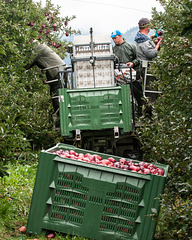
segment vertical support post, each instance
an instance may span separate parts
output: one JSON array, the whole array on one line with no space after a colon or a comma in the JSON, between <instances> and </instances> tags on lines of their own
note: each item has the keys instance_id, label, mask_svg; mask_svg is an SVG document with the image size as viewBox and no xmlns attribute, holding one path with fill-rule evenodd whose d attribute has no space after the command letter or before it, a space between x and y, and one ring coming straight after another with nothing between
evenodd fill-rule
<instances>
[{"instance_id":1,"label":"vertical support post","mask_svg":"<svg viewBox=\"0 0 192 240\"><path fill-rule=\"evenodd\" d=\"M90 63L92 64L93 70L93 74L94 88L96 87L95 78L95 58L93 54L94 54L94 48L93 35L93 31L91 27L90 30L90 44L91 52Z\"/></svg>"},{"instance_id":2,"label":"vertical support post","mask_svg":"<svg viewBox=\"0 0 192 240\"><path fill-rule=\"evenodd\" d=\"M131 90L132 104L132 113L133 125L133 129L135 129L135 111L134 106L133 91L133 86L132 73L132 69L130 66L130 72L131 86Z\"/></svg>"}]
</instances>

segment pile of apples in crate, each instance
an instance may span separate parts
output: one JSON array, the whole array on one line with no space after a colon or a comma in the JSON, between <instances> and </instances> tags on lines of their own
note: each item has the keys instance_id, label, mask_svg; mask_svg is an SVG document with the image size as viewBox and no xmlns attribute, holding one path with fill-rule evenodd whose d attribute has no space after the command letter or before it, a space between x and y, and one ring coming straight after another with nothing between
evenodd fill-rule
<instances>
[{"instance_id":1,"label":"pile of apples in crate","mask_svg":"<svg viewBox=\"0 0 192 240\"><path fill-rule=\"evenodd\" d=\"M106 166L125 170L129 170L135 172L137 172L143 174L152 174L164 176L164 170L152 164L147 163L143 161L138 163L134 163L133 160L127 160L124 158L119 159L119 161L116 161L113 157L109 157L106 159L102 159L99 155L95 154L85 153L87 154L79 153L78 153L73 150L59 150L52 152L55 154L59 155L60 157L83 161L90 163Z\"/></svg>"}]
</instances>

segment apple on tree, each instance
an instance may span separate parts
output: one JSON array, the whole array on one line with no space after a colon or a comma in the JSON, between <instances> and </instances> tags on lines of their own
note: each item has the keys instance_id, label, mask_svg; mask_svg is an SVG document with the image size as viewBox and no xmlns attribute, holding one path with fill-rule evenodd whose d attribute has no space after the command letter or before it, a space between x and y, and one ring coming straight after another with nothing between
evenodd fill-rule
<instances>
[{"instance_id":1,"label":"apple on tree","mask_svg":"<svg viewBox=\"0 0 192 240\"><path fill-rule=\"evenodd\" d=\"M34 27L34 23L33 22L29 22L29 24L28 25L32 27L33 25Z\"/></svg>"}]
</instances>

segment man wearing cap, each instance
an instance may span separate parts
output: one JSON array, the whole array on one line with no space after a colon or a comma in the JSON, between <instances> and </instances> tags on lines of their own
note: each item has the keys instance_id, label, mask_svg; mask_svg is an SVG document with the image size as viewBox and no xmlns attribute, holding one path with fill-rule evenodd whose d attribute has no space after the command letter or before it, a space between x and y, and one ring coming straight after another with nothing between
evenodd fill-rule
<instances>
[{"instance_id":1,"label":"man wearing cap","mask_svg":"<svg viewBox=\"0 0 192 240\"><path fill-rule=\"evenodd\" d=\"M151 61L155 58L156 58L160 49L160 46L162 42L162 40L161 40L155 45L154 41L153 43L153 38L158 36L158 32L160 31L163 32L160 29L156 31L156 33L150 36L148 35L150 30L150 20L147 18L141 18L138 23L139 29L135 37L136 46L137 50L137 55L139 60L142 61ZM150 98L150 102L154 102L158 96L157 94L148 93L148 97ZM150 82L152 82L157 79L155 77L151 75L152 76L147 76L147 81L150 86ZM144 79L145 69L141 65L140 68L141 77ZM149 110L149 114L151 115L151 110Z\"/></svg>"},{"instance_id":2,"label":"man wearing cap","mask_svg":"<svg viewBox=\"0 0 192 240\"><path fill-rule=\"evenodd\" d=\"M114 48L113 46L113 51L116 56L117 56L120 63L124 63L133 68L137 67L139 65L139 61L136 58L136 46L133 44L126 42L124 38L123 38L121 33L119 30L115 30L117 31L112 32L111 37L113 40L115 44Z\"/></svg>"},{"instance_id":3,"label":"man wearing cap","mask_svg":"<svg viewBox=\"0 0 192 240\"><path fill-rule=\"evenodd\" d=\"M139 60L143 60L152 61L153 58L157 57L158 53L158 51L162 42L162 40L160 40L156 46L152 39L157 35L155 34L151 35L153 36L148 36L148 34L150 30L150 25L149 27L150 22L149 19L145 18L141 18L138 23L139 27L139 30L136 35L135 39L137 51L138 58ZM158 31L157 29L157 31L156 34Z\"/></svg>"},{"instance_id":4,"label":"man wearing cap","mask_svg":"<svg viewBox=\"0 0 192 240\"><path fill-rule=\"evenodd\" d=\"M135 70L136 70L136 79L137 80L133 81L133 94L138 104L138 114L140 117L142 110L142 106L144 105L143 96L142 85L139 78L140 75L138 69L139 71L140 62L137 58L136 50L136 46L133 44L126 42L124 38L122 38L122 35L120 31L119 30L115 30L117 31L112 32L111 37L116 45L113 47L113 51L120 63L123 63L131 67Z\"/></svg>"}]
</instances>

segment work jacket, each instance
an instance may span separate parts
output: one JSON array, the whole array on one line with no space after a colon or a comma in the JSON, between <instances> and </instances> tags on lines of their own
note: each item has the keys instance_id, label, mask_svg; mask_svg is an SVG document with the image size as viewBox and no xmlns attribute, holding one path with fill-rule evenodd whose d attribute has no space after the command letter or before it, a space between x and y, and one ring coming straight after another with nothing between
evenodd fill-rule
<instances>
[{"instance_id":1,"label":"work jacket","mask_svg":"<svg viewBox=\"0 0 192 240\"><path fill-rule=\"evenodd\" d=\"M46 74L47 80L52 80L56 78L57 78L58 69L59 70L63 70L66 65L66 64L51 48L44 44L36 43L35 41L34 46L34 47L36 54L29 63L25 66L24 67L25 69L29 69L35 65L37 65L40 69L44 69L56 66L59 66L48 70L46 70Z\"/></svg>"},{"instance_id":2,"label":"work jacket","mask_svg":"<svg viewBox=\"0 0 192 240\"><path fill-rule=\"evenodd\" d=\"M129 43L124 40L124 42L123 43L119 45L117 44L113 47L113 51L114 53L118 58L120 63L125 63L132 62L134 63L134 67L133 68L137 67L139 65L139 61L137 60L136 47L134 44Z\"/></svg>"},{"instance_id":3,"label":"work jacket","mask_svg":"<svg viewBox=\"0 0 192 240\"><path fill-rule=\"evenodd\" d=\"M152 39L148 36L139 32L136 35L135 39L136 43L137 53L138 59L141 60L152 61L153 58L157 57L158 53L157 49L155 49L155 45Z\"/></svg>"}]
</instances>

